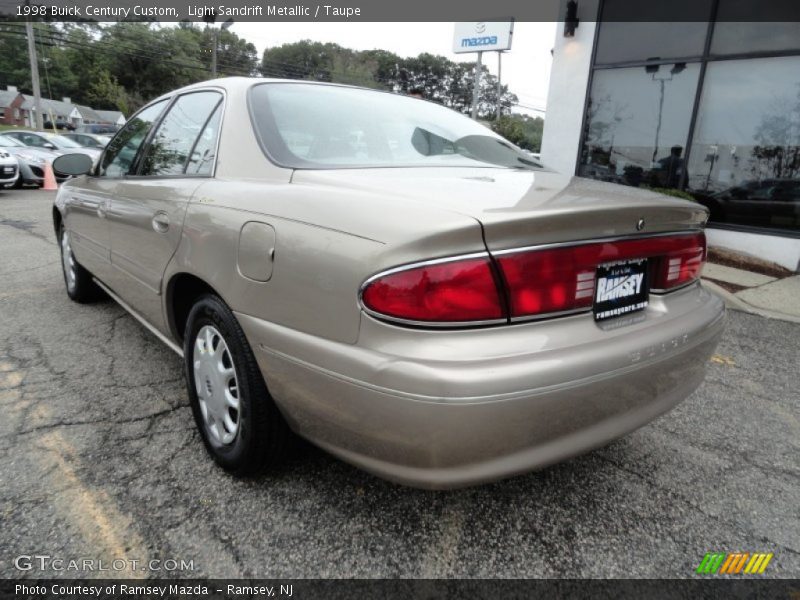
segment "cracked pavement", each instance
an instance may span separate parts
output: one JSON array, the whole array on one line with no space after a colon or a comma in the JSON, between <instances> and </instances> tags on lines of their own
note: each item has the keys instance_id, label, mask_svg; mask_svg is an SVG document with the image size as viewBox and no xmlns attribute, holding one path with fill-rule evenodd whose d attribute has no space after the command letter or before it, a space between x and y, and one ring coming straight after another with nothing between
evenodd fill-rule
<instances>
[{"instance_id":1,"label":"cracked pavement","mask_svg":"<svg viewBox=\"0 0 800 600\"><path fill-rule=\"evenodd\" d=\"M193 561L194 571L102 573L106 576L296 577L691 577L706 551L775 552L766 576L800 578L800 325L729 311L727 331L700 389L677 409L612 445L542 471L486 486L451 492L422 491L400 487L365 474L311 447L302 447L284 468L257 479L235 480L216 467L203 451L188 406L180 359L112 301L80 306L66 298L50 217L53 194L41 191L0 191L0 496L0 577L94 576L102 574L14 569L13 558L28 553L73 558Z\"/></svg>"}]
</instances>

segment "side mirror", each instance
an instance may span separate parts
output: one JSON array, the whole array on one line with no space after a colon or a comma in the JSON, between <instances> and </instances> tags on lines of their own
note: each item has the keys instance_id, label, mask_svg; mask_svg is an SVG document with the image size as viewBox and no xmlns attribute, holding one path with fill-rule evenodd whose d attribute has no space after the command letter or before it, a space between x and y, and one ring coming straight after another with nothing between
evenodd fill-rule
<instances>
[{"instance_id":1,"label":"side mirror","mask_svg":"<svg viewBox=\"0 0 800 600\"><path fill-rule=\"evenodd\" d=\"M77 176L90 172L93 166L93 161L88 155L80 153L74 153L70 154L65 154L58 157L53 161L53 170L64 175Z\"/></svg>"},{"instance_id":2,"label":"side mirror","mask_svg":"<svg viewBox=\"0 0 800 600\"><path fill-rule=\"evenodd\" d=\"M47 142L48 143L44 143L43 146L44 148L52 150L56 150L56 146L54 144Z\"/></svg>"}]
</instances>

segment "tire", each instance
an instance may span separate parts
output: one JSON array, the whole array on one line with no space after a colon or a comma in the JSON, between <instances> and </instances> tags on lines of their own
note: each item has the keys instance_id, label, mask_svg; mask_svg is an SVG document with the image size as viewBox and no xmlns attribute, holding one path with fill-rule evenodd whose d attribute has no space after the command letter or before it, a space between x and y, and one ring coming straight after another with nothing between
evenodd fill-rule
<instances>
[{"instance_id":1,"label":"tire","mask_svg":"<svg viewBox=\"0 0 800 600\"><path fill-rule=\"evenodd\" d=\"M63 275L67 293L70 299L79 303L87 303L95 301L103 297L103 292L93 281L91 273L79 264L72 253L69 235L62 224L59 230L59 244L61 251L61 262Z\"/></svg>"},{"instance_id":2,"label":"tire","mask_svg":"<svg viewBox=\"0 0 800 600\"><path fill-rule=\"evenodd\" d=\"M185 371L191 408L206 450L219 465L236 476L254 475L282 463L291 446L293 436L270 395L247 339L232 312L220 298L211 293L199 297L189 313L184 342Z\"/></svg>"}]
</instances>

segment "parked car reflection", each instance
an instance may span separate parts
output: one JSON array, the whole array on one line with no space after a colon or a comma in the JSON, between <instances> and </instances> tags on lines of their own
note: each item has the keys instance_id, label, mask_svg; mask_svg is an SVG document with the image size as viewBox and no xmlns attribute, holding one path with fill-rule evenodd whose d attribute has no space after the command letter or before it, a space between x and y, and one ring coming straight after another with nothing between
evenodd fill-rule
<instances>
[{"instance_id":1,"label":"parked car reflection","mask_svg":"<svg viewBox=\"0 0 800 600\"><path fill-rule=\"evenodd\" d=\"M695 198L711 210L711 220L733 224L779 228L790 228L800 226L800 179L778 179L772 178L759 181L755 180L745 182L710 195L695 193Z\"/></svg>"}]
</instances>

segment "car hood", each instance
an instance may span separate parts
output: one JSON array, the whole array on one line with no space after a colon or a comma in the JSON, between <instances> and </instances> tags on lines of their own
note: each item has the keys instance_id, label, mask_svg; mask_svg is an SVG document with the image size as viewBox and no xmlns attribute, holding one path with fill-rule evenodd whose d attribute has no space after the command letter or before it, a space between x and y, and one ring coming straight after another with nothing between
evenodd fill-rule
<instances>
[{"instance_id":1,"label":"car hood","mask_svg":"<svg viewBox=\"0 0 800 600\"><path fill-rule=\"evenodd\" d=\"M491 249L554 241L654 232L677 231L703 226L707 217L707 210L699 204L662 195L646 190L564 175L553 172L497 168L401 168L296 170L291 183L321 185L373 192L377 201L387 203L387 219L393 206L414 203L470 216L482 224L487 245Z\"/></svg>"},{"instance_id":2,"label":"car hood","mask_svg":"<svg viewBox=\"0 0 800 600\"><path fill-rule=\"evenodd\" d=\"M9 147L3 149L14 155L24 154L45 160L52 160L64 153L60 151L55 151L37 148L35 147Z\"/></svg>"},{"instance_id":3,"label":"car hood","mask_svg":"<svg viewBox=\"0 0 800 600\"><path fill-rule=\"evenodd\" d=\"M59 149L58 151L59 155L69 154L76 153L80 153L88 155L92 160L96 160L101 154L101 150L87 147L83 147L79 148Z\"/></svg>"}]
</instances>

